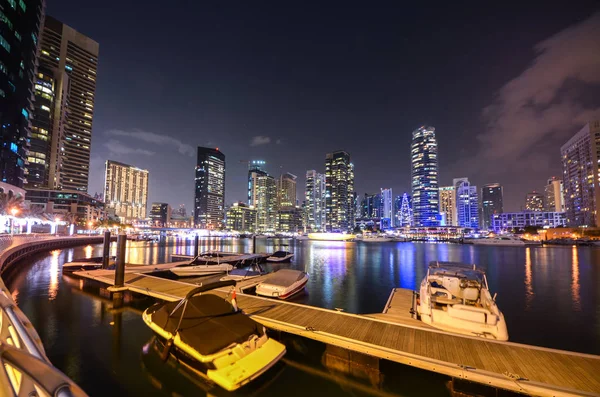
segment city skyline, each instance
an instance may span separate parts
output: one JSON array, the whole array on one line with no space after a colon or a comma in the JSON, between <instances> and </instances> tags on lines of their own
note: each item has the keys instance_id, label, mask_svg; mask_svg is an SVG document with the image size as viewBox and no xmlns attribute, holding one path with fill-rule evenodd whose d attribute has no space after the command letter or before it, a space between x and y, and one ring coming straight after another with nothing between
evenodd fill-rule
<instances>
[{"instance_id":1,"label":"city skyline","mask_svg":"<svg viewBox=\"0 0 600 397\"><path fill-rule=\"evenodd\" d=\"M520 157L514 160L499 144L487 123L493 120L493 110L513 104L507 90L516 84L526 88L523 95L531 95L532 85L546 83L531 77L533 67L541 75L568 45L569 37L576 33L578 39L597 31L598 19L591 4L583 4L559 15L556 9L545 9L545 20L531 27L527 18L540 15L531 7L511 19L516 39L491 37L498 25L483 26L492 19L491 13L476 17L474 11L464 17L482 28L481 34L493 42L487 50L470 41L469 32L462 30L451 34L466 47L475 46L477 54L444 52L444 35L431 33L422 37L411 32L411 21L403 28L394 27L387 19L379 32L358 31L366 45L356 47L357 54L339 49L334 58L325 56L323 68L315 71L312 85L306 74L306 64L299 64L298 73L290 75L289 52L274 53L272 58L265 56L273 41L242 54L255 78L220 58L213 38L230 24L218 28L211 24L205 27L208 39L184 44L206 50L207 63L214 63L221 71L202 64L193 76L226 82L221 91L209 83L206 96L192 97L193 83L187 89L178 78L174 80L159 73L164 61L146 61L156 51L166 51L164 59L174 58L179 66L184 59L168 51L178 51L179 45L165 50L160 37L156 45L129 58L121 55L135 42L153 41L153 35L140 40L138 36L149 34L145 29L133 30L133 36L121 40L125 28L119 18L111 33L83 12L83 7L66 2L48 4L48 13L100 43L103 49L100 59L91 169L111 157L151 170L149 201L184 203L190 208L194 189L188 182L193 176L193 148L199 145L223 148L229 158L225 204L244 200L245 166L236 162L248 158L265 158L273 167L268 171L275 176L285 171L300 176L298 183L303 187L306 170L323 171L320 165L323 154L339 148L351 153L356 167L356 191L374 193L387 186L398 192L410 192L410 168L408 154L411 130L426 122L436 128L440 150L440 186L449 185L454 177L465 175L477 186L498 181L504 188L506 210L518 210L526 193L534 189L542 192L548 176L560 174L559 148L564 141L581 127L581 118L589 113L590 107L572 106L583 110L556 121L556 128L523 124L532 137L522 141L528 149L535 148L541 129L547 129L553 138L544 141L542 155L538 149L523 157L523 147L516 150ZM416 62L399 63L396 59L377 54L365 70L351 63L344 76L328 80L330 68L341 62L363 58L384 32L393 33L399 31L380 43L386 50L405 53L401 59L417 59L427 51L439 51L449 65L439 70L433 65L423 68ZM566 65L554 74L558 90L567 78L596 61L591 55L581 59L585 64ZM301 56L324 57L319 43L314 51L293 39L306 32L294 24L291 50ZM153 92L165 94L167 87L174 87L182 96L171 96L174 105L157 112ZM131 111L110 92L121 85L139 106ZM236 49L240 31L235 28L217 42L230 50ZM398 155L373 157L377 150L371 131ZM334 30L321 25L313 35L323 34L328 44L333 40L344 47L348 40L330 34ZM486 145L496 147L492 163L475 167L467 162L468 158L480 164ZM372 84L360 78L361 74L384 68ZM269 33L275 28L272 15L259 15ZM138 8L125 4L119 11L125 19ZM285 92L300 92L291 102L275 84L286 86ZM442 32L446 28L441 13L432 16ZM96 177L92 176L89 194L100 191ZM151 20L157 11L148 6L141 12ZM471 76L452 84L453 72ZM135 68L141 76L130 79L126 69ZM252 9L230 15L233 22ZM166 163L160 166L152 158L161 155ZM217 20L224 18L225 10L215 10ZM349 9L349 19L357 17L359 10ZM164 124L165 119L177 119L176 126ZM423 10L413 9L406 17L419 15ZM356 28L343 24L341 33ZM489 171L501 163L500 174ZM392 83L394 79L405 86L402 90ZM436 100L429 102L430 92L436 92ZM398 13L399 9L389 9L390 17ZM181 76L193 72L184 66ZM579 101L569 98L568 102L579 106ZM274 79L273 84L266 80L266 73ZM468 92L468 100L460 99L464 92ZM366 91L374 100L364 100ZM248 40L255 38L256 32L251 31ZM252 104L242 110L241 102ZM301 155L289 156L289 149ZM407 43L394 41L403 36ZM324 9L325 16L334 10Z\"/></svg>"}]
</instances>

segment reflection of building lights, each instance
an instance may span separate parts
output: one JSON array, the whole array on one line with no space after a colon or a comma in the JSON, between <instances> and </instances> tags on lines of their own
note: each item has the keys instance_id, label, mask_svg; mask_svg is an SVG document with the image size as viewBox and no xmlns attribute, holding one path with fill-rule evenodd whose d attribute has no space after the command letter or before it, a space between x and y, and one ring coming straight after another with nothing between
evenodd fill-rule
<instances>
[{"instance_id":1,"label":"reflection of building lights","mask_svg":"<svg viewBox=\"0 0 600 397\"><path fill-rule=\"evenodd\" d=\"M92 256L93 251L93 247L90 245L88 245L84 248L85 258L91 258Z\"/></svg>"},{"instance_id":2,"label":"reflection of building lights","mask_svg":"<svg viewBox=\"0 0 600 397\"><path fill-rule=\"evenodd\" d=\"M49 270L50 274L50 280L48 292L49 300L55 300L58 290L59 261L59 256L61 252L60 250L51 250L50 266Z\"/></svg>"},{"instance_id":3,"label":"reflection of building lights","mask_svg":"<svg viewBox=\"0 0 600 397\"><path fill-rule=\"evenodd\" d=\"M574 309L576 311L580 311L581 309L580 295L579 274L579 268L578 251L576 247L577 246L573 246L572 253L573 258L572 259L572 278L571 291Z\"/></svg>"},{"instance_id":4,"label":"reflection of building lights","mask_svg":"<svg viewBox=\"0 0 600 397\"><path fill-rule=\"evenodd\" d=\"M526 309L529 309L532 300L534 295L532 284L531 252L531 248L527 246L526 251L525 276L526 296Z\"/></svg>"}]
</instances>

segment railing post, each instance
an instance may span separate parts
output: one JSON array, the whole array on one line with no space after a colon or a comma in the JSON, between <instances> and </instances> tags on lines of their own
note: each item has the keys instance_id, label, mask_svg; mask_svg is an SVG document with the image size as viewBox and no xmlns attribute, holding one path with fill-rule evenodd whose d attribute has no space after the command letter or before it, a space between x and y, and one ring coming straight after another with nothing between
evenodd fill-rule
<instances>
[{"instance_id":1,"label":"railing post","mask_svg":"<svg viewBox=\"0 0 600 397\"><path fill-rule=\"evenodd\" d=\"M125 256L126 252L126 235L123 233L119 233L117 240L117 256L116 260L115 281L115 287L123 287L124 285Z\"/></svg>"},{"instance_id":2,"label":"railing post","mask_svg":"<svg viewBox=\"0 0 600 397\"><path fill-rule=\"evenodd\" d=\"M194 258L196 258L199 254L199 237L197 233L194 238Z\"/></svg>"},{"instance_id":3,"label":"railing post","mask_svg":"<svg viewBox=\"0 0 600 397\"><path fill-rule=\"evenodd\" d=\"M110 231L106 230L104 233L103 258L102 267L103 269L107 269L109 265L110 246L111 242L111 235Z\"/></svg>"}]
</instances>

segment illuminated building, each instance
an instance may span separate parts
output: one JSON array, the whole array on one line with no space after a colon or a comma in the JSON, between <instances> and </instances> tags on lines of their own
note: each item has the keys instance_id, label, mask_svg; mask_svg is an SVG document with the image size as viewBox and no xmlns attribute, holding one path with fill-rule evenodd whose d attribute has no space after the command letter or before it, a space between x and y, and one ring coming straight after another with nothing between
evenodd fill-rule
<instances>
[{"instance_id":1,"label":"illuminated building","mask_svg":"<svg viewBox=\"0 0 600 397\"><path fill-rule=\"evenodd\" d=\"M369 219L380 218L383 212L382 205L382 194L369 194L365 193L362 202L362 212L360 217Z\"/></svg>"},{"instance_id":2,"label":"illuminated building","mask_svg":"<svg viewBox=\"0 0 600 397\"><path fill-rule=\"evenodd\" d=\"M414 221L412 208L411 197L404 193L402 199L400 210L400 218L401 222L398 226L406 227L407 226L413 226Z\"/></svg>"},{"instance_id":3,"label":"illuminated building","mask_svg":"<svg viewBox=\"0 0 600 397\"><path fill-rule=\"evenodd\" d=\"M154 202L151 207L150 216L149 216L152 222L153 226L158 227L167 227L171 221L171 215L172 211L171 206L167 203Z\"/></svg>"},{"instance_id":4,"label":"illuminated building","mask_svg":"<svg viewBox=\"0 0 600 397\"><path fill-rule=\"evenodd\" d=\"M257 213L256 230L262 232L272 232L276 230L277 224L277 184L275 179L264 171L265 161L255 161L250 165L248 179L248 190L249 205L256 209Z\"/></svg>"},{"instance_id":5,"label":"illuminated building","mask_svg":"<svg viewBox=\"0 0 600 397\"><path fill-rule=\"evenodd\" d=\"M240 202L234 204L227 210L226 219L227 230L242 232L256 232L256 223L257 213L256 209L247 205L246 203Z\"/></svg>"},{"instance_id":6,"label":"illuminated building","mask_svg":"<svg viewBox=\"0 0 600 397\"><path fill-rule=\"evenodd\" d=\"M562 180L553 177L547 180L547 184L545 188L545 210L552 212L565 212L565 206L563 190L563 185Z\"/></svg>"},{"instance_id":7,"label":"illuminated building","mask_svg":"<svg viewBox=\"0 0 600 397\"><path fill-rule=\"evenodd\" d=\"M115 216L119 217L121 221L128 222L132 220L146 218L147 212L148 180L149 172L145 170L119 162L108 160L105 164L104 204L108 213L110 210L114 211Z\"/></svg>"},{"instance_id":8,"label":"illuminated building","mask_svg":"<svg viewBox=\"0 0 600 397\"><path fill-rule=\"evenodd\" d=\"M544 209L544 196L540 193L534 191L530 193L527 193L526 198L525 210L528 211L543 211Z\"/></svg>"},{"instance_id":9,"label":"illuminated building","mask_svg":"<svg viewBox=\"0 0 600 397\"><path fill-rule=\"evenodd\" d=\"M523 228L527 226L536 226L552 228L566 225L566 218L564 212L551 212L529 211L523 211L525 212L492 214L492 221L491 228L494 232L498 232L515 228Z\"/></svg>"},{"instance_id":10,"label":"illuminated building","mask_svg":"<svg viewBox=\"0 0 600 397\"><path fill-rule=\"evenodd\" d=\"M27 2L11 0L1 2L0 37L0 181L22 189L26 181L27 153L29 149L29 139L33 106L32 102L36 61L37 42L43 15L44 2L40 0L32 0Z\"/></svg>"},{"instance_id":11,"label":"illuminated building","mask_svg":"<svg viewBox=\"0 0 600 397\"><path fill-rule=\"evenodd\" d=\"M503 189L501 185L497 183L490 184L484 185L481 190L481 201L482 205L481 210L481 228L485 230L491 229L492 215L503 213Z\"/></svg>"},{"instance_id":12,"label":"illuminated building","mask_svg":"<svg viewBox=\"0 0 600 397\"><path fill-rule=\"evenodd\" d=\"M438 160L437 155L438 149L435 134L435 128L426 126L423 126L413 131L412 135L411 156L411 176L412 198L413 221L415 226L438 226L439 202L438 179Z\"/></svg>"},{"instance_id":13,"label":"illuminated building","mask_svg":"<svg viewBox=\"0 0 600 397\"><path fill-rule=\"evenodd\" d=\"M279 232L283 232L294 233L302 231L302 212L301 208L294 206L289 206L285 207L280 207L277 212L277 226L276 230Z\"/></svg>"},{"instance_id":14,"label":"illuminated building","mask_svg":"<svg viewBox=\"0 0 600 397\"><path fill-rule=\"evenodd\" d=\"M97 68L99 49L98 43L52 17L46 16L40 39L39 58L40 70L52 71L54 83L54 107L48 109L40 108L49 114L52 119L49 165L47 179L49 187L86 191L88 186L93 117L94 113ZM40 112L35 114L40 117L47 117Z\"/></svg>"},{"instance_id":15,"label":"illuminated building","mask_svg":"<svg viewBox=\"0 0 600 397\"><path fill-rule=\"evenodd\" d=\"M391 188L383 189L382 187L381 192L381 205L382 209L381 218L381 228L384 229L392 228L395 226L394 205L393 194Z\"/></svg>"},{"instance_id":16,"label":"illuminated building","mask_svg":"<svg viewBox=\"0 0 600 397\"><path fill-rule=\"evenodd\" d=\"M314 170L309 170L306 174L305 203L306 227L309 231L318 232L325 231L326 217L326 200L325 202L326 184L325 175L319 173Z\"/></svg>"},{"instance_id":17,"label":"illuminated building","mask_svg":"<svg viewBox=\"0 0 600 397\"><path fill-rule=\"evenodd\" d=\"M28 188L25 195L25 201L31 209L37 207L47 214L53 214L57 217L65 220L64 215L73 213L76 217L76 221L89 221L96 222L105 219L105 205L99 200L83 192L72 190L56 190L41 188Z\"/></svg>"},{"instance_id":18,"label":"illuminated building","mask_svg":"<svg viewBox=\"0 0 600 397\"><path fill-rule=\"evenodd\" d=\"M600 157L600 121L596 120L587 124L565 144L561 148L563 175L563 187L565 202L565 209L567 221L567 226L600 226L600 173L599 169Z\"/></svg>"},{"instance_id":19,"label":"illuminated building","mask_svg":"<svg viewBox=\"0 0 600 397\"><path fill-rule=\"evenodd\" d=\"M343 150L326 154L325 170L326 182L326 230L329 232L335 232L346 231L354 227L354 166L351 162L349 154Z\"/></svg>"},{"instance_id":20,"label":"illuminated building","mask_svg":"<svg viewBox=\"0 0 600 397\"><path fill-rule=\"evenodd\" d=\"M467 178L458 178L453 180L453 184L455 189L456 211L456 226L468 228L479 228L479 223L478 198L478 194L476 186L471 185Z\"/></svg>"},{"instance_id":21,"label":"illuminated building","mask_svg":"<svg viewBox=\"0 0 600 397\"><path fill-rule=\"evenodd\" d=\"M454 186L448 186L444 187L439 187L439 212L442 217L443 221L439 226L450 226L457 225L456 211L456 207L455 190Z\"/></svg>"},{"instance_id":22,"label":"illuminated building","mask_svg":"<svg viewBox=\"0 0 600 397\"><path fill-rule=\"evenodd\" d=\"M210 229L222 229L225 225L225 207L224 203L225 189L225 155L217 148L198 147L197 152L197 164L195 170L194 220L194 224L199 228Z\"/></svg>"},{"instance_id":23,"label":"illuminated building","mask_svg":"<svg viewBox=\"0 0 600 397\"><path fill-rule=\"evenodd\" d=\"M277 181L277 195L278 207L285 207L296 206L296 182L297 176L290 173L286 173L281 175Z\"/></svg>"}]
</instances>

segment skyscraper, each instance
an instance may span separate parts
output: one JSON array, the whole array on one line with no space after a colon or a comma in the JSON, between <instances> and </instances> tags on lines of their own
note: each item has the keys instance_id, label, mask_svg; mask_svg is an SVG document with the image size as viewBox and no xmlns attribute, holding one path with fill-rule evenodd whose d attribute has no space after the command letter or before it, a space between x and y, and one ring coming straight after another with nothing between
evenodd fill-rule
<instances>
[{"instance_id":1,"label":"skyscraper","mask_svg":"<svg viewBox=\"0 0 600 397\"><path fill-rule=\"evenodd\" d=\"M36 50L40 26L43 15L43 0L19 1L11 0L2 2L0 20L0 177L0 181L22 188L26 180L25 169L29 147L30 121L33 109L32 99L36 64Z\"/></svg>"},{"instance_id":2,"label":"skyscraper","mask_svg":"<svg viewBox=\"0 0 600 397\"><path fill-rule=\"evenodd\" d=\"M47 175L43 178L51 189L68 189L87 191L89 175L90 154L95 97L97 67L99 50L98 43L52 17L46 16L40 40L40 71L44 76L43 81L54 83L53 93L45 92L52 97L53 107L42 105L36 109L34 127L37 123L40 129L49 117L52 125L45 147L40 144L34 156L51 154L46 160L49 164L46 170Z\"/></svg>"},{"instance_id":3,"label":"skyscraper","mask_svg":"<svg viewBox=\"0 0 600 397\"><path fill-rule=\"evenodd\" d=\"M305 195L306 227L311 231L316 232L325 231L326 215L325 198L326 186L325 175L318 173L314 170L309 170L306 174L306 184Z\"/></svg>"},{"instance_id":4,"label":"skyscraper","mask_svg":"<svg viewBox=\"0 0 600 397\"><path fill-rule=\"evenodd\" d=\"M525 210L528 211L544 211L544 196L540 193L533 191L534 192L527 193L526 197Z\"/></svg>"},{"instance_id":5,"label":"skyscraper","mask_svg":"<svg viewBox=\"0 0 600 397\"><path fill-rule=\"evenodd\" d=\"M476 186L471 185L467 178L458 178L453 180L453 184L455 189L456 205L456 212L457 222L456 226L472 228L478 228L479 226L478 195Z\"/></svg>"},{"instance_id":6,"label":"skyscraper","mask_svg":"<svg viewBox=\"0 0 600 397\"><path fill-rule=\"evenodd\" d=\"M391 228L395 227L394 206L393 194L391 188L383 189L382 187L381 192L381 200L382 206L381 223L382 229Z\"/></svg>"},{"instance_id":7,"label":"skyscraper","mask_svg":"<svg viewBox=\"0 0 600 397\"><path fill-rule=\"evenodd\" d=\"M405 227L409 226L413 226L414 222L413 217L413 213L411 203L411 198L405 192L402 197L402 201L400 210L400 214L401 222L399 226Z\"/></svg>"},{"instance_id":8,"label":"skyscraper","mask_svg":"<svg viewBox=\"0 0 600 397\"><path fill-rule=\"evenodd\" d=\"M296 182L297 176L290 173L287 173L280 175L280 176L277 182L278 207L296 207Z\"/></svg>"},{"instance_id":9,"label":"skyscraper","mask_svg":"<svg viewBox=\"0 0 600 397\"><path fill-rule=\"evenodd\" d=\"M256 209L257 216L256 227L259 232L270 232L275 231L277 224L277 193L276 182L274 178L263 171L258 170L251 172L251 184L252 188L251 199L249 205Z\"/></svg>"},{"instance_id":10,"label":"skyscraper","mask_svg":"<svg viewBox=\"0 0 600 397\"><path fill-rule=\"evenodd\" d=\"M105 175L104 200L107 213L114 211L114 215L118 217L123 221L127 221L146 218L147 210L148 182L148 171L140 169L136 167L115 161L107 160L105 166Z\"/></svg>"},{"instance_id":11,"label":"skyscraper","mask_svg":"<svg viewBox=\"0 0 600 397\"><path fill-rule=\"evenodd\" d=\"M346 231L354 227L354 166L351 162L349 153L343 151L337 151L326 155L325 169L326 181L326 231Z\"/></svg>"},{"instance_id":12,"label":"skyscraper","mask_svg":"<svg viewBox=\"0 0 600 397\"><path fill-rule=\"evenodd\" d=\"M168 227L172 214L172 210L171 206L167 203L154 202L151 207L150 216L149 216L154 226L159 227Z\"/></svg>"},{"instance_id":13,"label":"skyscraper","mask_svg":"<svg viewBox=\"0 0 600 397\"><path fill-rule=\"evenodd\" d=\"M484 185L481 190L481 201L482 205L481 210L481 229L488 230L492 228L492 216L494 215L503 213L503 189L501 185L497 183Z\"/></svg>"},{"instance_id":14,"label":"skyscraper","mask_svg":"<svg viewBox=\"0 0 600 397\"><path fill-rule=\"evenodd\" d=\"M439 187L439 212L441 216L441 220L445 223L440 226L448 226L457 225L455 187L453 186L448 186L444 187Z\"/></svg>"},{"instance_id":15,"label":"skyscraper","mask_svg":"<svg viewBox=\"0 0 600 397\"><path fill-rule=\"evenodd\" d=\"M362 202L362 212L361 217L366 218L380 218L383 212L382 203L382 197L381 193L375 194L369 194L365 193Z\"/></svg>"},{"instance_id":16,"label":"skyscraper","mask_svg":"<svg viewBox=\"0 0 600 397\"><path fill-rule=\"evenodd\" d=\"M194 223L196 227L208 229L218 229L225 226L225 208L224 204L225 190L225 155L217 148L198 147L197 152L197 165L195 169Z\"/></svg>"},{"instance_id":17,"label":"skyscraper","mask_svg":"<svg viewBox=\"0 0 600 397\"><path fill-rule=\"evenodd\" d=\"M426 126L423 126L413 131L412 135L411 156L411 176L413 220L415 226L438 226L439 205L437 144L435 134L435 128Z\"/></svg>"},{"instance_id":18,"label":"skyscraper","mask_svg":"<svg viewBox=\"0 0 600 397\"><path fill-rule=\"evenodd\" d=\"M565 206L563 190L563 185L562 180L553 177L547 180L547 184L545 188L545 207L546 211L551 212L565 212Z\"/></svg>"},{"instance_id":19,"label":"skyscraper","mask_svg":"<svg viewBox=\"0 0 600 397\"><path fill-rule=\"evenodd\" d=\"M600 121L596 120L588 123L565 144L561 148L563 171L563 186L565 201L565 209L568 226L600 226L600 178L599 173L600 151Z\"/></svg>"}]
</instances>

